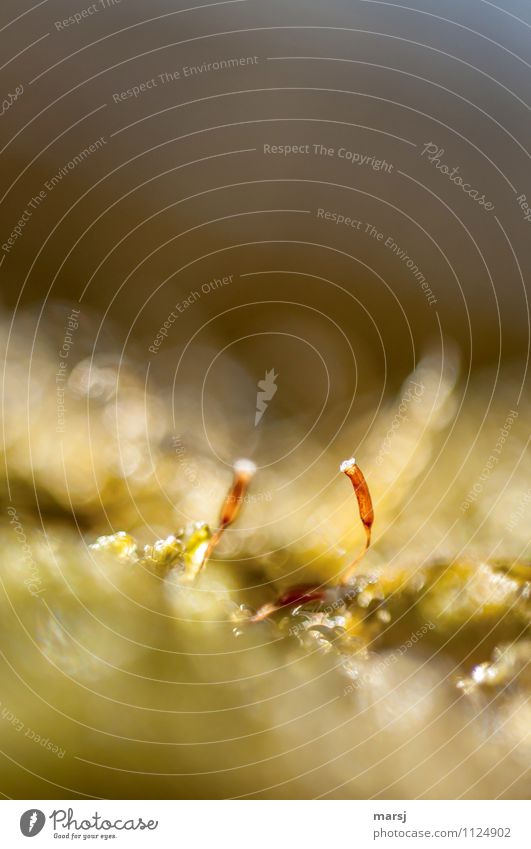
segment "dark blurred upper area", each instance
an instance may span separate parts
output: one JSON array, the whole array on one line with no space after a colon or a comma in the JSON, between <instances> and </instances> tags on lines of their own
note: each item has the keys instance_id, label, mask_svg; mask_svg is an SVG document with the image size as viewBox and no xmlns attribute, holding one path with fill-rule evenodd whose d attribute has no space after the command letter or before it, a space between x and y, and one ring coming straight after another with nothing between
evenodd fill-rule
<instances>
[{"instance_id":1,"label":"dark blurred upper area","mask_svg":"<svg viewBox=\"0 0 531 849\"><path fill-rule=\"evenodd\" d=\"M526 2L423 2L414 9L374 2L227 2L191 9L189 3L128 1L95 3L52 0L34 6L16 1L2 3L3 92L24 91L1 117L2 159L1 241L4 245L34 196L46 192L4 257L2 299L7 309L17 311L33 308L36 337L51 332L61 339L63 317L73 305L82 310L77 355L113 351L151 368L151 376L163 385L176 377L201 384L207 372L217 385L238 379L239 367L259 376L270 366L285 371L297 405L327 394L342 409L349 398L397 386L426 349L457 342L465 371L526 359L529 337L525 275L529 267L530 226L517 199L529 187L529 28ZM438 165L455 168L493 210L466 194ZM155 355L148 350L173 309L178 315ZM428 143L443 151L436 162L421 152ZM82 19L59 25L77 12Z\"/></svg>"}]
</instances>

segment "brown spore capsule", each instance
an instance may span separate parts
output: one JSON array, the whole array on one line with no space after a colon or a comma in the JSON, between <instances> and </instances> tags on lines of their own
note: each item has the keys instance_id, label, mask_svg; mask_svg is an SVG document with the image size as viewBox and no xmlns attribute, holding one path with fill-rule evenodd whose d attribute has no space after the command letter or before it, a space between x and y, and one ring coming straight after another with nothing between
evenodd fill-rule
<instances>
[{"instance_id":1,"label":"brown spore capsule","mask_svg":"<svg viewBox=\"0 0 531 849\"><path fill-rule=\"evenodd\" d=\"M344 584L348 581L357 565L363 557L370 545L371 539L372 526L374 521L374 512L370 492L365 478L354 457L352 457L340 464L340 471L347 475L351 481L355 492L358 504L360 518L364 527L366 539L364 548L344 573L341 583Z\"/></svg>"}]
</instances>

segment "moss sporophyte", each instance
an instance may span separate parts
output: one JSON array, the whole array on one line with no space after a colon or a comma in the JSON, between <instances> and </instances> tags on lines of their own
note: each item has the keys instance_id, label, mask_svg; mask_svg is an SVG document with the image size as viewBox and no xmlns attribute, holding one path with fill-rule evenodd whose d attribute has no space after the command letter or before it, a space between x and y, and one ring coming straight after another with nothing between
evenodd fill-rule
<instances>
[{"instance_id":1,"label":"moss sporophyte","mask_svg":"<svg viewBox=\"0 0 531 849\"><path fill-rule=\"evenodd\" d=\"M163 577L171 570L180 567L180 580L186 584L193 583L204 569L226 530L238 517L250 483L256 471L255 463L246 459L241 459L235 462L233 469L233 479L222 505L216 530L212 532L205 522L195 522L175 534L144 547L142 554L138 557L135 540L123 531L107 536L99 537L91 548L98 551L104 551L121 559L136 558L144 568ZM365 543L363 548L341 576L338 583L297 584L284 591L275 601L266 603L245 617L249 621L255 623L266 620L273 614L286 608L313 601L324 602L337 598L348 601L350 580L357 566L370 546L374 514L370 492L362 471L353 457L341 463L340 470L351 480L357 499L360 517L365 533Z\"/></svg>"},{"instance_id":2,"label":"moss sporophyte","mask_svg":"<svg viewBox=\"0 0 531 849\"><path fill-rule=\"evenodd\" d=\"M523 563L485 562L463 556L445 563L434 559L413 571L403 564L386 561L385 568L372 567L361 572L357 568L370 547L374 513L369 486L354 457L342 462L340 470L352 483L365 536L363 547L346 566L331 560L328 575L305 583L290 583L280 576L280 591L270 600L256 604L240 603L217 593L217 578L213 577L214 596L223 602L235 637L266 621L277 637L290 636L306 649L339 652L343 670L350 679L358 679L360 662L369 662L372 652L390 652L396 659L422 636L423 650L442 645L458 664L461 676L453 681L460 693L468 695L507 681L519 671L528 657L531 643L523 638L529 628L529 566ZM134 538L123 531L98 538L91 549L127 565L138 566L161 581L186 604L194 588L205 589L198 584L226 530L237 520L257 467L250 460L239 460L234 464L232 481L221 507L215 530L202 521L192 522L183 529L140 550ZM253 588L240 587L238 591L248 598Z\"/></svg>"}]
</instances>

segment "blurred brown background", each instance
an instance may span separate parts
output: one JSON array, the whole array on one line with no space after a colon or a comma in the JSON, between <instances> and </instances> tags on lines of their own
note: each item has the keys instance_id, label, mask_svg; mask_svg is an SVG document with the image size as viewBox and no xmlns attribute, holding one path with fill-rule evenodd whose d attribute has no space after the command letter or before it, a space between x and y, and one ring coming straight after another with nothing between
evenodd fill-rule
<instances>
[{"instance_id":1,"label":"blurred brown background","mask_svg":"<svg viewBox=\"0 0 531 849\"><path fill-rule=\"evenodd\" d=\"M323 423L333 433L352 395L359 410L367 392L395 390L429 342L440 349L444 336L460 344L465 370L525 358L528 344L527 302L521 277L529 267L529 228L515 198L529 189L527 85L530 34L518 20L525 3L427 2L417 11L373 2L227 2L191 11L188 3L122 0L65 26L59 22L91 5L50 0L29 13L21 2L3 4L4 93L22 84L23 94L2 117L2 243L6 240L33 196L82 150L103 136L103 146L63 176L33 214L4 260L2 293L6 307L32 305L40 317L36 337L53 317L56 302L79 307L86 336L76 339L77 351L121 351L164 388L176 380L193 386L200 407L202 382L207 398L231 386L232 401L254 408L255 382L272 366L279 373L278 414L304 408L301 435L316 418L329 391ZM441 161L458 172L495 207L487 212L421 155L428 141L445 150ZM201 297L177 319L156 356L147 350L172 309L199 288ZM412 259L437 299L432 305L409 267L384 244L388 237ZM392 169L378 171L338 156L340 148L390 163ZM253 63L188 75L186 68L237 57ZM358 229L317 218L319 207L361 221ZM309 145L310 154L264 154L264 145ZM233 274L231 284L203 294L202 283ZM150 80L156 82L139 94L115 102L116 95ZM333 148L333 155L314 155L313 144ZM384 235L380 241L366 233L369 224ZM181 77L163 83L160 76L178 71ZM248 371L247 387L240 366Z\"/></svg>"}]
</instances>

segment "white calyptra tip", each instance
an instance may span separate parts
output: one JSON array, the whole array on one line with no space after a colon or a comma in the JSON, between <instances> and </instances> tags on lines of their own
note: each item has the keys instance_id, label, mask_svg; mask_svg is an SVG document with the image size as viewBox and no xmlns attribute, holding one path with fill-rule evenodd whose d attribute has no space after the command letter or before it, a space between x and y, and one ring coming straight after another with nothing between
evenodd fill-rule
<instances>
[{"instance_id":1,"label":"white calyptra tip","mask_svg":"<svg viewBox=\"0 0 531 849\"><path fill-rule=\"evenodd\" d=\"M234 463L234 471L235 473L244 475L248 477L252 477L256 472L256 465L250 460L242 458L238 460Z\"/></svg>"},{"instance_id":2,"label":"white calyptra tip","mask_svg":"<svg viewBox=\"0 0 531 849\"><path fill-rule=\"evenodd\" d=\"M352 467L356 465L356 461L354 457L351 457L341 463L339 468L340 472L345 472Z\"/></svg>"}]
</instances>

